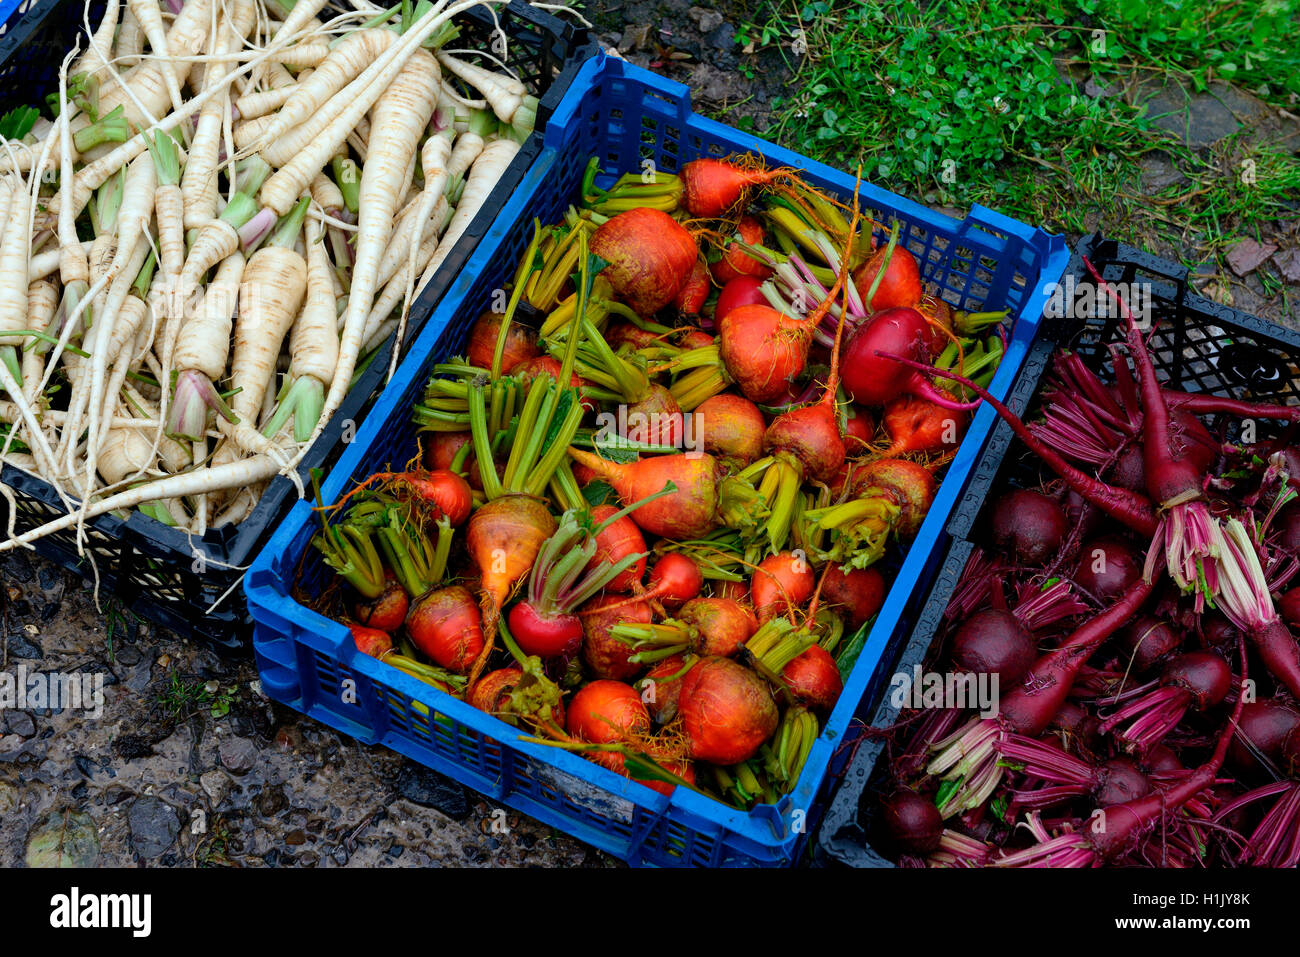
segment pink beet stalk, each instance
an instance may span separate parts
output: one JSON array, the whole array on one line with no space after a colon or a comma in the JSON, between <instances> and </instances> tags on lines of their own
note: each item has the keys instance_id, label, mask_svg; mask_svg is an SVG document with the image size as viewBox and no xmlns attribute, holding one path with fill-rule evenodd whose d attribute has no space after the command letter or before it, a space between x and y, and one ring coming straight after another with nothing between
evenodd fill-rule
<instances>
[{"instance_id":1,"label":"pink beet stalk","mask_svg":"<svg viewBox=\"0 0 1300 957\"><path fill-rule=\"evenodd\" d=\"M1132 584L1112 607L1083 624L1056 649L1039 657L1022 684L1001 700L997 718L975 718L933 747L938 752L926 768L927 772L958 783L939 808L945 817L979 807L995 790L1005 771L997 759L997 746L1010 732L1034 738L1045 730L1065 702L1078 670L1105 640L1131 619L1153 591L1153 583L1140 579Z\"/></svg>"},{"instance_id":2,"label":"pink beet stalk","mask_svg":"<svg viewBox=\"0 0 1300 957\"><path fill-rule=\"evenodd\" d=\"M1278 781L1254 789L1224 804L1215 815L1215 821L1221 821L1245 806L1270 798L1276 799L1244 844L1237 859L1237 863L1270 868L1295 868L1300 862L1300 784L1290 781Z\"/></svg>"},{"instance_id":3,"label":"pink beet stalk","mask_svg":"<svg viewBox=\"0 0 1300 957\"><path fill-rule=\"evenodd\" d=\"M1203 711L1223 701L1231 685L1231 673L1226 662L1218 655L1205 651L1192 651L1175 658L1165 666L1158 689L1136 697L1107 718L1099 728L1105 734L1126 722L1133 722L1116 736L1129 751L1143 756L1163 741L1164 737L1177 726L1189 709Z\"/></svg>"},{"instance_id":4,"label":"pink beet stalk","mask_svg":"<svg viewBox=\"0 0 1300 957\"><path fill-rule=\"evenodd\" d=\"M1071 831L1052 839L1045 831L1036 832L1041 842L1026 850L1007 855L995 862L995 866L1014 867L1088 867L1119 858L1132 849L1142 835L1167 815L1178 811L1195 799L1199 793L1214 784L1238 725L1246 696L1248 670L1242 642L1241 688L1231 717L1219 734L1215 749L1209 760L1169 787L1133 800L1107 806L1089 820L1085 831Z\"/></svg>"},{"instance_id":5,"label":"pink beet stalk","mask_svg":"<svg viewBox=\"0 0 1300 957\"><path fill-rule=\"evenodd\" d=\"M1205 478L1201 468L1187 456L1178 454L1172 439L1169 408L1144 339L1122 296L1104 280L1090 261L1084 258L1085 266L1098 284L1115 301L1127 323L1127 343L1137 373L1143 414L1143 454L1148 494L1157 503L1160 518L1149 552L1145 575L1151 576L1155 553L1164 547L1169 574L1184 592L1196 592L1195 610L1201 613L1207 600L1213 601L1217 593L1218 577L1212 566L1217 553L1218 525L1204 501L1202 488Z\"/></svg>"},{"instance_id":6,"label":"pink beet stalk","mask_svg":"<svg viewBox=\"0 0 1300 957\"><path fill-rule=\"evenodd\" d=\"M1300 648L1286 625L1277 614L1254 544L1245 526L1237 518L1227 521L1219 535L1220 556L1218 561L1219 581L1218 605L1231 622L1249 637L1271 675L1287 687L1293 696L1300 697Z\"/></svg>"}]
</instances>

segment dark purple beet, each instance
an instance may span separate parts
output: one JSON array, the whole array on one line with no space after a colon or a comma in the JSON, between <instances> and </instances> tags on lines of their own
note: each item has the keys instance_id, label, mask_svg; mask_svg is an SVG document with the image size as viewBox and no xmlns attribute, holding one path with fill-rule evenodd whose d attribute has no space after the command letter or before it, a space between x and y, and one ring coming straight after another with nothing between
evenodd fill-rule
<instances>
[{"instance_id":1,"label":"dark purple beet","mask_svg":"<svg viewBox=\"0 0 1300 957\"><path fill-rule=\"evenodd\" d=\"M1280 758L1282 747L1288 736L1300 726L1300 713L1291 706L1274 698L1247 703L1243 706L1241 719L1229 749L1228 756L1233 765L1243 770L1255 769L1259 762L1246 742L1268 759L1275 762Z\"/></svg>"},{"instance_id":2,"label":"dark purple beet","mask_svg":"<svg viewBox=\"0 0 1300 957\"><path fill-rule=\"evenodd\" d=\"M1084 708L1072 702L1067 701L1060 708L1048 728L1061 731L1071 736L1080 744L1087 748L1096 738L1100 721Z\"/></svg>"},{"instance_id":3,"label":"dark purple beet","mask_svg":"<svg viewBox=\"0 0 1300 957\"><path fill-rule=\"evenodd\" d=\"M1257 824L1262 808L1267 808L1269 802L1258 802L1239 807L1218 820L1220 823L1240 834L1250 834ZM1239 791L1230 786L1220 785L1211 789L1216 806L1223 806L1239 796Z\"/></svg>"},{"instance_id":4,"label":"dark purple beet","mask_svg":"<svg viewBox=\"0 0 1300 957\"><path fill-rule=\"evenodd\" d=\"M1293 729L1284 741L1281 749L1280 762L1282 772L1290 778L1300 780L1300 729Z\"/></svg>"},{"instance_id":5,"label":"dark purple beet","mask_svg":"<svg viewBox=\"0 0 1300 957\"><path fill-rule=\"evenodd\" d=\"M1232 683L1231 670L1225 661L1217 654L1207 651L1192 651L1171 660L1166 666L1161 677L1161 684L1187 690L1193 695L1193 708L1203 710L1217 704L1225 697Z\"/></svg>"},{"instance_id":6,"label":"dark purple beet","mask_svg":"<svg viewBox=\"0 0 1300 957\"><path fill-rule=\"evenodd\" d=\"M1122 540L1107 535L1084 544L1080 552L1079 561L1074 573L1075 583L1105 604L1110 604L1141 576L1143 559Z\"/></svg>"},{"instance_id":7,"label":"dark purple beet","mask_svg":"<svg viewBox=\"0 0 1300 957\"><path fill-rule=\"evenodd\" d=\"M1140 443L1128 447L1117 459L1106 479L1107 484L1145 493L1146 485L1142 447Z\"/></svg>"},{"instance_id":8,"label":"dark purple beet","mask_svg":"<svg viewBox=\"0 0 1300 957\"><path fill-rule=\"evenodd\" d=\"M1022 488L1003 495L996 504L992 518L993 539L998 546L1007 550L1019 562L1030 565L1040 565L1056 552L1069 527L1064 511L1056 501L1040 492Z\"/></svg>"},{"instance_id":9,"label":"dark purple beet","mask_svg":"<svg viewBox=\"0 0 1300 957\"><path fill-rule=\"evenodd\" d=\"M1300 502L1295 502L1282 509L1277 519L1277 527L1279 531L1278 541L1282 549L1294 555L1300 555ZM1292 481L1297 481L1293 477Z\"/></svg>"},{"instance_id":10,"label":"dark purple beet","mask_svg":"<svg viewBox=\"0 0 1300 957\"><path fill-rule=\"evenodd\" d=\"M1032 636L1011 612L987 607L969 615L958 629L954 639L952 658L957 668L977 673L998 674L1001 687L1010 687L1020 681L1039 655L1037 646Z\"/></svg>"},{"instance_id":11,"label":"dark purple beet","mask_svg":"<svg viewBox=\"0 0 1300 957\"><path fill-rule=\"evenodd\" d=\"M1174 751L1165 745L1161 744L1153 748L1145 757L1146 770L1151 774L1170 773L1184 770L1185 766L1178 757Z\"/></svg>"},{"instance_id":12,"label":"dark purple beet","mask_svg":"<svg viewBox=\"0 0 1300 957\"><path fill-rule=\"evenodd\" d=\"M1106 761L1099 770L1099 788L1093 793L1098 806L1107 807L1145 796L1150 790L1150 783L1145 775L1139 770L1130 758L1118 757Z\"/></svg>"},{"instance_id":13,"label":"dark purple beet","mask_svg":"<svg viewBox=\"0 0 1300 957\"><path fill-rule=\"evenodd\" d=\"M909 854L925 855L936 849L942 836L943 820L935 804L931 801L911 790L899 790L882 801L883 819L889 839L899 851Z\"/></svg>"},{"instance_id":14,"label":"dark purple beet","mask_svg":"<svg viewBox=\"0 0 1300 957\"><path fill-rule=\"evenodd\" d=\"M1120 635L1120 641L1131 656L1134 667L1140 672L1146 672L1158 661L1178 648L1181 643L1180 637L1170 625L1151 616L1143 616L1125 628Z\"/></svg>"},{"instance_id":15,"label":"dark purple beet","mask_svg":"<svg viewBox=\"0 0 1300 957\"><path fill-rule=\"evenodd\" d=\"M1294 587L1282 595L1277 604L1277 610L1280 616L1292 630L1300 626L1300 587Z\"/></svg>"},{"instance_id":16,"label":"dark purple beet","mask_svg":"<svg viewBox=\"0 0 1300 957\"><path fill-rule=\"evenodd\" d=\"M1205 645L1212 648L1234 648L1238 646L1239 636L1236 627L1227 619L1221 615L1212 615L1207 611L1202 620L1201 631Z\"/></svg>"},{"instance_id":17,"label":"dark purple beet","mask_svg":"<svg viewBox=\"0 0 1300 957\"><path fill-rule=\"evenodd\" d=\"M1080 536L1084 539L1091 537L1100 527L1105 517L1103 512L1098 508L1088 503L1072 489L1067 489L1062 503L1070 528L1078 528Z\"/></svg>"}]
</instances>

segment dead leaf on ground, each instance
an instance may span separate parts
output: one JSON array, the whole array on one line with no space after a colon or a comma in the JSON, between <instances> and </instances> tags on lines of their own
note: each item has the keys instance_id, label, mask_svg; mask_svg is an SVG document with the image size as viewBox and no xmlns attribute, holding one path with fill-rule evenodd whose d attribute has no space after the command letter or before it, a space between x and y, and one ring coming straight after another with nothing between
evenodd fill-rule
<instances>
[{"instance_id":1,"label":"dead leaf on ground","mask_svg":"<svg viewBox=\"0 0 1300 957\"><path fill-rule=\"evenodd\" d=\"M1283 277L1289 282L1300 282L1300 248L1293 248L1277 252L1273 257L1273 261L1278 267Z\"/></svg>"},{"instance_id":2,"label":"dead leaf on ground","mask_svg":"<svg viewBox=\"0 0 1300 957\"><path fill-rule=\"evenodd\" d=\"M1238 276L1243 277L1254 271L1277 251L1278 247L1271 243L1260 243L1248 237L1238 242L1226 255L1226 260L1228 264Z\"/></svg>"}]
</instances>

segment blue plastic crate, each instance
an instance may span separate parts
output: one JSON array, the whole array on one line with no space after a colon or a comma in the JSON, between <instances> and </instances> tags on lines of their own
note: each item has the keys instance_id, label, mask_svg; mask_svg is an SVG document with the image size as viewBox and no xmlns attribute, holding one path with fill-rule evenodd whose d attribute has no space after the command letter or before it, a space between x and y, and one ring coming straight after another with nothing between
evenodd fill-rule
<instances>
[{"instance_id":1,"label":"blue plastic crate","mask_svg":"<svg viewBox=\"0 0 1300 957\"><path fill-rule=\"evenodd\" d=\"M572 754L518 740L520 731L356 651L347 630L293 600L294 589L316 593L326 573L309 541L320 525L309 504L299 503L250 570L245 584L255 623L254 647L265 693L365 743L380 743L635 865L781 865L793 862L816 821L818 794L836 771L837 754L858 703L877 674L893 625L931 553L994 421L992 410L980 410L958 451L926 521L904 558L868 642L791 795L745 813L683 788L667 797ZM609 174L642 169L645 160L670 173L694 157L760 153L769 163L799 167L808 180L847 199L854 186L852 177L691 112L687 88L613 58L598 54L584 65L547 128L544 150L488 233L471 264L455 281L376 407L324 485L324 500L332 503L354 480L415 454L416 434L409 416L434 363L460 351L469 325L510 277L532 234L533 218L555 222L573 199L589 158L596 155ZM1010 346L990 390L1004 396L1036 332L1046 299L1069 259L1062 240L980 207L960 222L866 183L861 191L864 208L880 222L901 221L901 238L948 301L961 308L1010 308L1016 319Z\"/></svg>"}]
</instances>

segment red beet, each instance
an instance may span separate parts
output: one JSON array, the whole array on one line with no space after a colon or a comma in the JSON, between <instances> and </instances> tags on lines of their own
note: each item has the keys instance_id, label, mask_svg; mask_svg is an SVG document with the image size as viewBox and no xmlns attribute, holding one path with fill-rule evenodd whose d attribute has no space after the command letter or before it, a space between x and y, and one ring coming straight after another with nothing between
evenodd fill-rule
<instances>
[{"instance_id":1,"label":"red beet","mask_svg":"<svg viewBox=\"0 0 1300 957\"><path fill-rule=\"evenodd\" d=\"M883 576L874 566L863 569L851 569L846 573L838 566L831 566L825 573L820 598L823 604L842 611L850 628L857 629L875 616L883 604L886 588Z\"/></svg>"},{"instance_id":2,"label":"red beet","mask_svg":"<svg viewBox=\"0 0 1300 957\"><path fill-rule=\"evenodd\" d=\"M1300 502L1296 502L1287 506L1280 512L1277 522L1279 542L1282 549L1293 555L1300 556Z\"/></svg>"},{"instance_id":3,"label":"red beet","mask_svg":"<svg viewBox=\"0 0 1300 957\"><path fill-rule=\"evenodd\" d=\"M1284 623L1293 628L1300 627L1300 587L1296 587L1283 594L1277 605L1277 610Z\"/></svg>"},{"instance_id":4,"label":"red beet","mask_svg":"<svg viewBox=\"0 0 1300 957\"><path fill-rule=\"evenodd\" d=\"M735 654L754 633L760 625L753 612L740 602L725 598L713 597L691 599L678 611L677 618L695 628L699 634L696 650L700 655L729 657Z\"/></svg>"},{"instance_id":5,"label":"red beet","mask_svg":"<svg viewBox=\"0 0 1300 957\"><path fill-rule=\"evenodd\" d=\"M1259 768L1259 756L1270 762L1275 762L1280 758L1283 745L1288 737L1300 726L1300 711L1288 703L1277 699L1267 699L1244 704L1239 726L1229 749L1229 759L1235 767L1244 771Z\"/></svg>"},{"instance_id":6,"label":"red beet","mask_svg":"<svg viewBox=\"0 0 1300 957\"><path fill-rule=\"evenodd\" d=\"M899 244L890 253L889 261L882 278L870 303L866 303L866 297L875 278L881 269L887 247L882 246L853 272L852 277L859 294L870 311L875 312L897 307L914 307L921 301L923 293L920 272L915 257Z\"/></svg>"},{"instance_id":7,"label":"red beet","mask_svg":"<svg viewBox=\"0 0 1300 957\"><path fill-rule=\"evenodd\" d=\"M642 315L653 314L673 300L688 280L699 253L695 240L681 225L664 212L646 207L637 207L612 217L596 229L589 241L590 251L610 263L601 273L633 310Z\"/></svg>"},{"instance_id":8,"label":"red beet","mask_svg":"<svg viewBox=\"0 0 1300 957\"><path fill-rule=\"evenodd\" d=\"M1149 774L1169 774L1181 771L1186 768L1173 750L1162 744L1151 749L1145 757L1144 764L1145 768Z\"/></svg>"},{"instance_id":9,"label":"red beet","mask_svg":"<svg viewBox=\"0 0 1300 957\"><path fill-rule=\"evenodd\" d=\"M577 652L583 637L582 620L576 614L542 614L530 601L519 601L512 607L507 618L511 633L525 654L546 658L570 656Z\"/></svg>"},{"instance_id":10,"label":"red beet","mask_svg":"<svg viewBox=\"0 0 1300 957\"><path fill-rule=\"evenodd\" d=\"M1092 792L1098 804L1105 806L1116 804L1143 797L1151 791L1150 781L1137 767L1131 759L1120 757L1107 760L1098 770L1098 787Z\"/></svg>"},{"instance_id":11,"label":"red beet","mask_svg":"<svg viewBox=\"0 0 1300 957\"><path fill-rule=\"evenodd\" d=\"M1100 509L1089 502L1070 487L1066 492L1062 505L1070 528L1078 528L1078 534L1085 540L1093 536L1101 526L1104 516Z\"/></svg>"},{"instance_id":12,"label":"red beet","mask_svg":"<svg viewBox=\"0 0 1300 957\"><path fill-rule=\"evenodd\" d=\"M1074 739L1084 747L1089 747L1098 735L1099 721L1083 707L1067 701L1063 703L1049 724L1049 728L1061 732Z\"/></svg>"},{"instance_id":13,"label":"red beet","mask_svg":"<svg viewBox=\"0 0 1300 957\"><path fill-rule=\"evenodd\" d=\"M1162 673L1161 685L1183 689L1191 695L1192 707L1202 711L1222 701L1230 688L1232 680L1231 672L1226 662L1218 655L1205 651L1192 651L1171 660Z\"/></svg>"},{"instance_id":14,"label":"red beet","mask_svg":"<svg viewBox=\"0 0 1300 957\"><path fill-rule=\"evenodd\" d=\"M1206 612L1201 619L1201 631L1204 645L1215 648L1235 648L1239 639L1239 631L1233 624L1224 617Z\"/></svg>"},{"instance_id":15,"label":"red beet","mask_svg":"<svg viewBox=\"0 0 1300 957\"><path fill-rule=\"evenodd\" d=\"M741 276L726 283L721 290L714 309L714 323L718 323L735 308L744 305L760 305L768 303L761 291L763 280L752 276Z\"/></svg>"},{"instance_id":16,"label":"red beet","mask_svg":"<svg viewBox=\"0 0 1300 957\"><path fill-rule=\"evenodd\" d=\"M788 663L782 671L781 676L797 700L813 710L825 714L832 710L843 688L842 680L834 659L825 649L818 645L812 645Z\"/></svg>"},{"instance_id":17,"label":"red beet","mask_svg":"<svg viewBox=\"0 0 1300 957\"><path fill-rule=\"evenodd\" d=\"M704 451L717 456L733 459L745 465L752 463L762 454L766 423L761 411L754 403L742 396L725 393L708 398L695 409L695 438L703 444Z\"/></svg>"},{"instance_id":18,"label":"red beet","mask_svg":"<svg viewBox=\"0 0 1300 957\"><path fill-rule=\"evenodd\" d=\"M913 308L891 308L878 313L869 321L857 326L844 348L842 385L853 401L870 406L881 406L901 395L909 393L927 398L941 406L962 410L967 407L944 395L920 372L877 353L923 360L929 359L931 330L924 316Z\"/></svg>"},{"instance_id":19,"label":"red beet","mask_svg":"<svg viewBox=\"0 0 1300 957\"><path fill-rule=\"evenodd\" d=\"M670 551L657 560L650 573L649 589L644 598L658 600L665 608L674 609L697 597L703 589L704 579L699 567L693 560L680 553Z\"/></svg>"},{"instance_id":20,"label":"red beet","mask_svg":"<svg viewBox=\"0 0 1300 957\"><path fill-rule=\"evenodd\" d=\"M726 658L708 657L697 662L683 678L678 706L691 757L720 765L730 765L749 759L775 730L779 719L777 707L765 682L754 672Z\"/></svg>"},{"instance_id":21,"label":"red beet","mask_svg":"<svg viewBox=\"0 0 1300 957\"><path fill-rule=\"evenodd\" d=\"M1029 670L1032 680L1002 695L999 720L1009 729L1026 736L1037 736L1048 726L1064 702L1080 667L1106 639L1132 618L1153 591L1153 585L1142 581L1139 577L1114 604L1082 625L1055 649L1040 656Z\"/></svg>"},{"instance_id":22,"label":"red beet","mask_svg":"<svg viewBox=\"0 0 1300 957\"><path fill-rule=\"evenodd\" d=\"M993 540L998 546L1008 550L1017 562L1032 566L1041 565L1056 553L1069 527L1064 510L1055 500L1033 489L1020 489L1008 493L999 498L992 516L992 528Z\"/></svg>"},{"instance_id":23,"label":"red beet","mask_svg":"<svg viewBox=\"0 0 1300 957\"><path fill-rule=\"evenodd\" d=\"M1138 444L1129 447L1118 457L1108 476L1109 483L1117 487L1128 489L1137 492L1143 491L1146 485L1143 448Z\"/></svg>"},{"instance_id":24,"label":"red beet","mask_svg":"<svg viewBox=\"0 0 1300 957\"><path fill-rule=\"evenodd\" d=\"M635 652L629 645L610 636L610 629L617 624L649 624L653 619L652 609L643 601L627 602L616 594L593 599L584 606L580 615L582 634L582 656L589 669L596 677L623 681L632 678L642 670L642 666L627 659Z\"/></svg>"}]
</instances>

